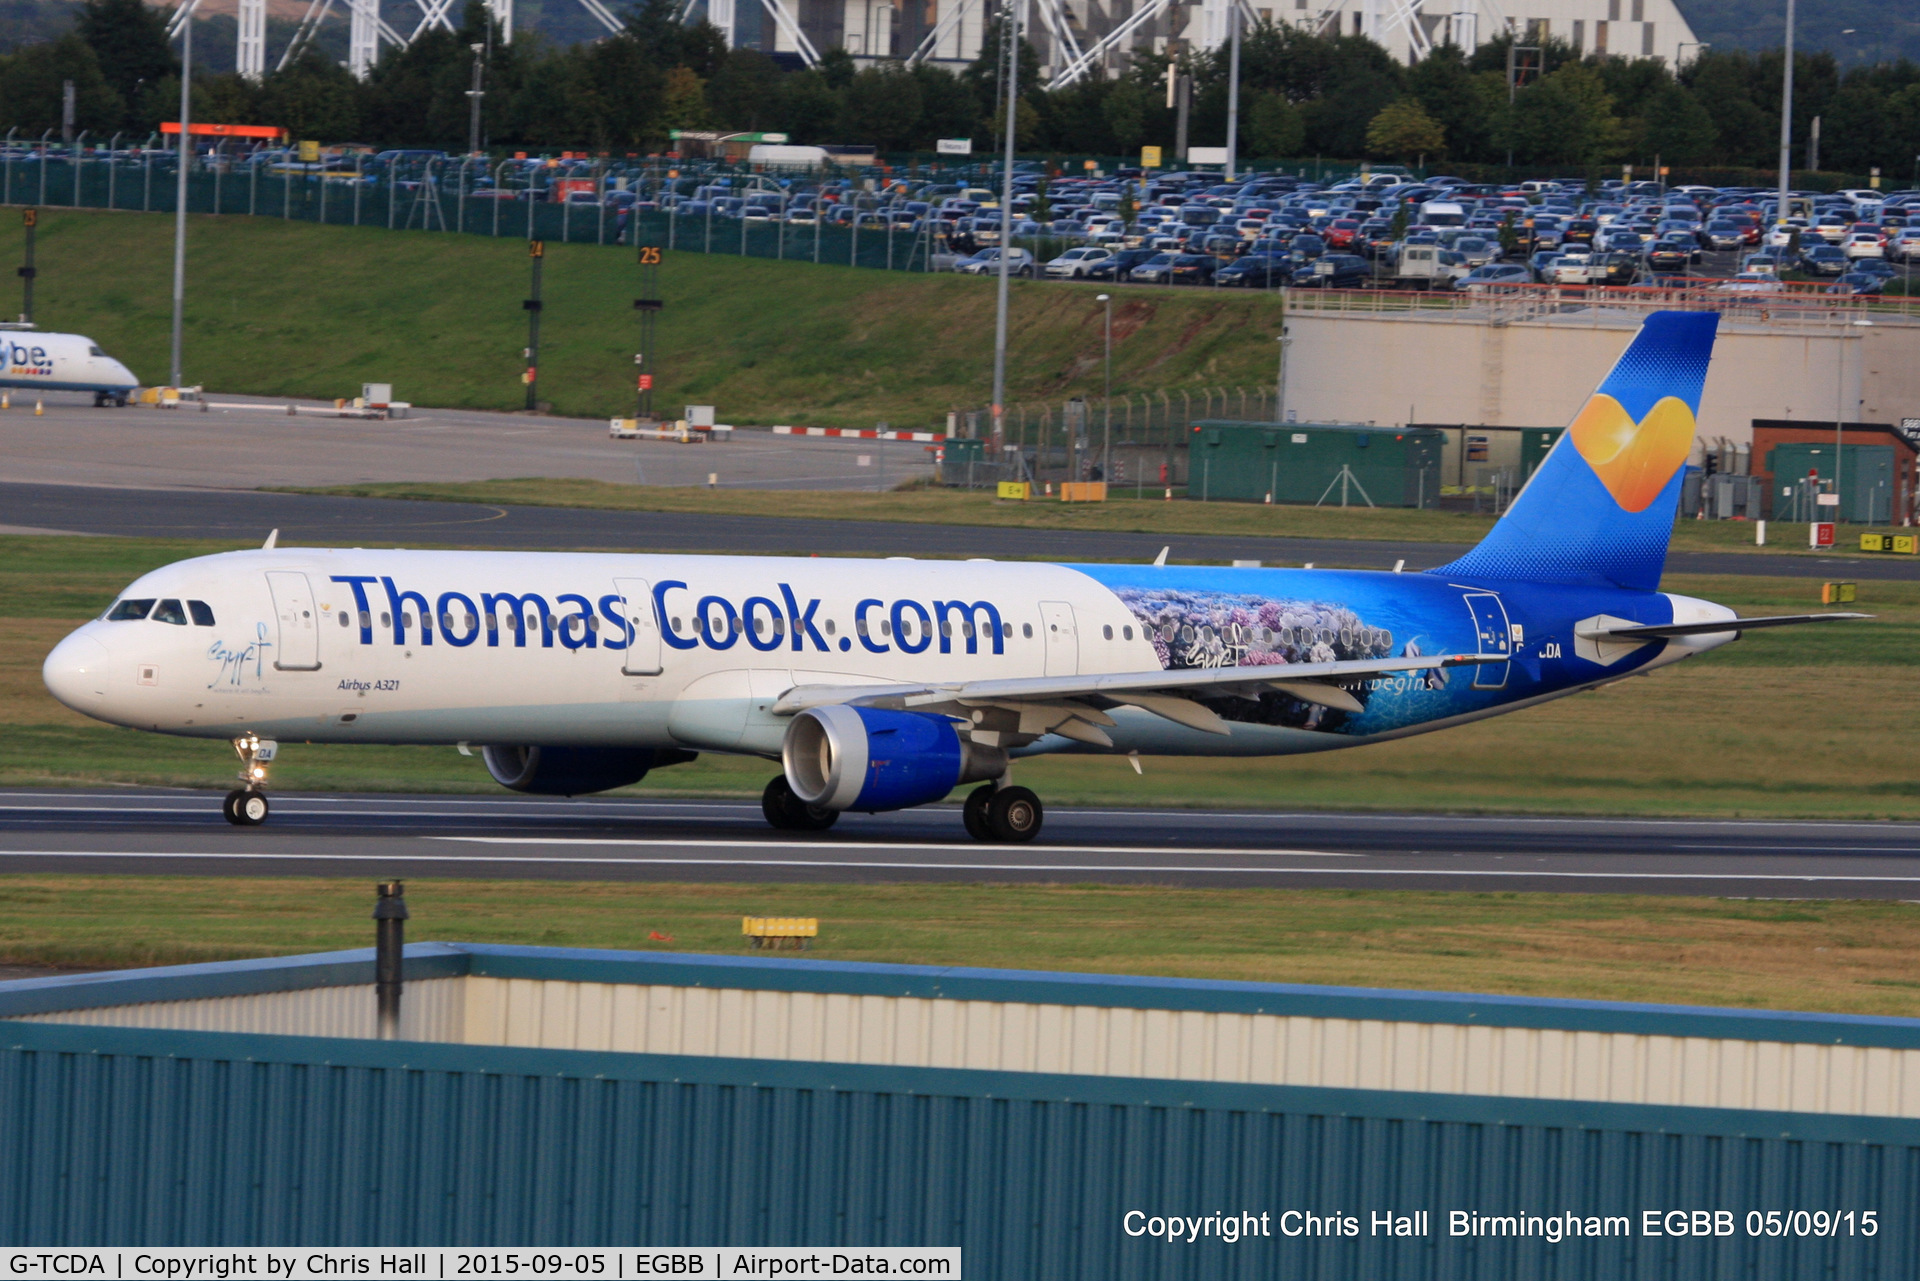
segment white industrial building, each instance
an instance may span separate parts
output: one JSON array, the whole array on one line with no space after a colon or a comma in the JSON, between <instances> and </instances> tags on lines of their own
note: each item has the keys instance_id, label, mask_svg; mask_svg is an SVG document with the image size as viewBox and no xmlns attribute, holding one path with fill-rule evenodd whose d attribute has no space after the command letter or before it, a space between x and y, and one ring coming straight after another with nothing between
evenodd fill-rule
<instances>
[{"instance_id":1,"label":"white industrial building","mask_svg":"<svg viewBox=\"0 0 1920 1281\"><path fill-rule=\"evenodd\" d=\"M1534 44L1552 36L1582 51L1681 61L1697 55L1701 46L1673 0L1523 0L1460 0L1240 0L1243 22L1270 21L1321 31L1370 36L1404 62L1416 61L1435 46L1451 42L1468 49L1505 31ZM996 0L694 0L692 15L703 13L737 45L796 55L810 64L825 50L840 45L860 60L887 58L961 65L975 60ZM1061 87L1098 69L1117 74L1135 51L1165 52L1170 42L1215 49L1227 38L1232 0L1022 0L1022 28L1038 52L1048 86Z\"/></svg>"}]
</instances>

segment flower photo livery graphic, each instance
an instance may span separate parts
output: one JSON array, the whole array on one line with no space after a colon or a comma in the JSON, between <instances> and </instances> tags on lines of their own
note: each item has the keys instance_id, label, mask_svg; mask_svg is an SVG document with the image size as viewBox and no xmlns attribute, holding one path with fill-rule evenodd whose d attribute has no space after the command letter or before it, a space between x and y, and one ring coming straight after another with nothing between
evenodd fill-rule
<instances>
[{"instance_id":1,"label":"flower photo livery graphic","mask_svg":"<svg viewBox=\"0 0 1920 1281\"><path fill-rule=\"evenodd\" d=\"M1396 638L1391 630L1369 624L1350 607L1336 603L1201 590L1119 587L1112 589L1140 623L1162 666L1170 670L1234 667L1263 667L1366 660L1394 656ZM1333 732L1344 730L1356 717L1353 713L1304 702L1277 690L1262 690L1256 699L1224 694L1198 695L1198 700L1228 721ZM1400 678L1407 690L1437 690L1445 688L1447 672L1437 669ZM1348 689L1364 707L1375 692L1372 681L1363 681ZM1408 656L1420 656L1418 644L1409 640L1404 649Z\"/></svg>"}]
</instances>

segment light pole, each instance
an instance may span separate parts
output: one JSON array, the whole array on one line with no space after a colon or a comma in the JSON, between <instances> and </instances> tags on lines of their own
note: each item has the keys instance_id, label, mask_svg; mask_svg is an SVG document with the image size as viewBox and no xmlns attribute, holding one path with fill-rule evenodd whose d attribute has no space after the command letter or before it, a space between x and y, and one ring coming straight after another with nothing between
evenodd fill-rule
<instances>
[{"instance_id":1,"label":"light pole","mask_svg":"<svg viewBox=\"0 0 1920 1281\"><path fill-rule=\"evenodd\" d=\"M1776 225L1784 227L1787 219L1790 181L1790 151L1791 141L1794 71L1794 54L1795 0L1787 0L1783 66L1783 78Z\"/></svg>"},{"instance_id":2,"label":"light pole","mask_svg":"<svg viewBox=\"0 0 1920 1281\"><path fill-rule=\"evenodd\" d=\"M1112 295L1102 293L1096 297L1105 307L1104 335L1105 345L1104 372L1104 412L1102 482L1111 485L1111 369L1112 347Z\"/></svg>"},{"instance_id":3,"label":"light pole","mask_svg":"<svg viewBox=\"0 0 1920 1281\"><path fill-rule=\"evenodd\" d=\"M1237 124L1239 96L1241 39L1240 30L1240 0L1230 0L1229 9L1230 39L1230 64L1225 177L1227 182L1235 181L1237 161Z\"/></svg>"},{"instance_id":4,"label":"light pole","mask_svg":"<svg viewBox=\"0 0 1920 1281\"><path fill-rule=\"evenodd\" d=\"M470 103L470 132L469 155L477 155L480 150L480 136L482 101L485 95L482 85L484 44L476 42L469 46L474 57L472 69L471 88L467 93Z\"/></svg>"},{"instance_id":5,"label":"light pole","mask_svg":"<svg viewBox=\"0 0 1920 1281\"><path fill-rule=\"evenodd\" d=\"M192 155L190 140L190 92L193 18L190 11L184 25L183 59L180 106L180 134L176 202L176 216L172 302L170 385L178 389L182 382L182 342L184 291L186 216L188 194L188 171Z\"/></svg>"},{"instance_id":6,"label":"light pole","mask_svg":"<svg viewBox=\"0 0 1920 1281\"><path fill-rule=\"evenodd\" d=\"M1282 424L1286 421L1285 412L1286 379L1287 369L1287 350L1291 342L1288 327L1283 325L1281 334L1277 339L1280 350L1276 380L1276 424Z\"/></svg>"},{"instance_id":7,"label":"light pole","mask_svg":"<svg viewBox=\"0 0 1920 1281\"><path fill-rule=\"evenodd\" d=\"M1017 113L1017 76L1019 49L1018 5L1006 2L1002 7L1006 115L1002 191L999 213L1001 228L997 289L997 304L991 413L993 446L997 456L1004 441L1005 368L1008 332L1009 277L1012 224L1013 169L1015 157Z\"/></svg>"}]
</instances>

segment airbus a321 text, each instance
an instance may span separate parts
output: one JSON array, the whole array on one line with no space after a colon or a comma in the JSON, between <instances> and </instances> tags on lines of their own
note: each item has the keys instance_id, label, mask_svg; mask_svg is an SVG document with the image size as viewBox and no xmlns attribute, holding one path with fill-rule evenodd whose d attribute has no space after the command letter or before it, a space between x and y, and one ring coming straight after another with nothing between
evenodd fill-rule
<instances>
[{"instance_id":1,"label":"airbus a321 text","mask_svg":"<svg viewBox=\"0 0 1920 1281\"><path fill-rule=\"evenodd\" d=\"M274 546L182 561L145 575L47 656L43 679L63 704L103 721L161 733L232 740L242 758L242 784L226 797L227 818L242 826L266 819L265 773L279 741L478 745L495 780L521 792L576 795L619 787L704 752L750 754L781 763L762 800L775 828L820 831L845 811L888 811L937 801L967 783L964 826L978 840L1029 841L1042 828L1041 800L1009 777L1014 758L1056 752L1250 756L1312 752L1373 743L1493 716L1653 669L1732 641L1743 629L1854 616L1835 614L1739 619L1726 607L1657 590L1716 327L1712 313L1653 314L1485 541L1455 562L1421 573L1118 565L282 548Z\"/></svg>"}]
</instances>

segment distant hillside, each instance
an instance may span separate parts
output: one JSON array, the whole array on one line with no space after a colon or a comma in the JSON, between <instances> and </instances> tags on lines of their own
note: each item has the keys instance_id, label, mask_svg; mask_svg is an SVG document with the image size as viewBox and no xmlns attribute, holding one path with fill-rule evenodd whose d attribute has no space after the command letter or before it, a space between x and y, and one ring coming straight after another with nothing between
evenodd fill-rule
<instances>
[{"instance_id":1,"label":"distant hillside","mask_svg":"<svg viewBox=\"0 0 1920 1281\"><path fill-rule=\"evenodd\" d=\"M1809 52L1831 52L1842 67L1908 58L1920 62L1920 5L1913 0L1879 3L1868 0L1825 0L1817 6L1801 5L1797 11L1796 47ZM1760 5L1751 0L1676 0L1698 38L1718 48L1754 51L1776 48L1783 42L1785 6L1772 0Z\"/></svg>"}]
</instances>

